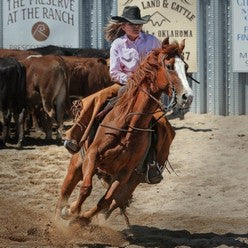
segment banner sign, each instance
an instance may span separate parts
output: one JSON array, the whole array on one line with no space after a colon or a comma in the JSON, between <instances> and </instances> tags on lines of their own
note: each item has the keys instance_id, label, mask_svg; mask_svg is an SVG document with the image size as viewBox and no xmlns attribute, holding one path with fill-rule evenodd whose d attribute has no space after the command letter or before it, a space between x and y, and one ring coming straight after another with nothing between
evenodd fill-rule
<instances>
[{"instance_id":1,"label":"banner sign","mask_svg":"<svg viewBox=\"0 0 248 248\"><path fill-rule=\"evenodd\" d=\"M49 45L54 45L68 47L79 47L79 35L78 30L79 26L78 15L79 6L78 0L3 0L3 47L10 49L27 49Z\"/></svg>"},{"instance_id":2,"label":"banner sign","mask_svg":"<svg viewBox=\"0 0 248 248\"><path fill-rule=\"evenodd\" d=\"M139 0L118 0L118 15L121 15L125 6L131 6L135 5L139 7L141 11L141 16L149 15L151 16L149 22L143 26L143 30L148 33L155 35L161 42L165 37L170 37L170 41L176 40L176 41L180 42L185 38L185 43L184 56L186 61L189 65L189 72L197 72L197 58L196 54L197 50L196 43L196 0L145 0L147 1Z\"/></svg>"},{"instance_id":3,"label":"banner sign","mask_svg":"<svg viewBox=\"0 0 248 248\"><path fill-rule=\"evenodd\" d=\"M236 72L248 72L248 1L240 0L233 0L233 71Z\"/></svg>"}]
</instances>

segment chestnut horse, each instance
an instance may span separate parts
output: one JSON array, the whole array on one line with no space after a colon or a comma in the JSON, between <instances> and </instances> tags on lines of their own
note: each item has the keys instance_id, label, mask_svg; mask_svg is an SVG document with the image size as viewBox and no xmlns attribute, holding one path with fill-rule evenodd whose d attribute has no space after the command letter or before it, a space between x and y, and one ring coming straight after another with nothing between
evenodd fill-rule
<instances>
[{"instance_id":1,"label":"chestnut horse","mask_svg":"<svg viewBox=\"0 0 248 248\"><path fill-rule=\"evenodd\" d=\"M105 211L107 218L114 209L118 207L123 210L127 206L133 192L137 186L141 181L141 176L137 172L137 168L146 155L146 151L149 144L149 125L153 115L158 108L161 95L163 91L169 96L174 95L175 101L175 106L185 108L189 107L193 99L193 94L186 78L186 74L187 66L183 59L182 54L184 47L184 40L179 44L174 42L170 44L168 39L164 39L161 48L151 51L132 75L127 82L127 89L119 99L111 111L105 116L96 133L94 140L88 148L83 157L80 152L72 156L66 177L63 184L57 206L57 217L71 218L71 222L78 221L81 223L89 223L92 218L101 211ZM92 188L92 179L94 175L99 173L106 175L105 179L111 178L111 180L107 180L108 188L95 207L88 211L80 214L82 205L86 199L91 194ZM82 183L78 199L69 206L66 205L72 192L81 179ZM168 157L170 143L165 151Z\"/></svg>"}]
</instances>

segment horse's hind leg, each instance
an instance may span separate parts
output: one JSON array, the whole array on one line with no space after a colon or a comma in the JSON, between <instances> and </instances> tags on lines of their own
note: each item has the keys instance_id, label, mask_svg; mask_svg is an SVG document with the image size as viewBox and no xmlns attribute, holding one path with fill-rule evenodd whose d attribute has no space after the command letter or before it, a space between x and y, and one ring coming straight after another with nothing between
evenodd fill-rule
<instances>
[{"instance_id":1,"label":"horse's hind leg","mask_svg":"<svg viewBox=\"0 0 248 248\"><path fill-rule=\"evenodd\" d=\"M119 192L119 191L128 180L130 176L130 173L127 173L126 170L123 170L120 174L121 176L117 179L113 181L113 182L105 194L100 200L97 205L97 206L86 212L81 215L81 218L90 221L90 219L101 211L109 208L113 200L115 193Z\"/></svg>"},{"instance_id":2,"label":"horse's hind leg","mask_svg":"<svg viewBox=\"0 0 248 248\"><path fill-rule=\"evenodd\" d=\"M113 200L109 208L105 213L105 219L107 220L115 209L119 207L124 217L127 226L130 226L130 223L126 212L126 208L130 203L131 197L132 199L132 194L138 185L141 181L141 179L142 175L139 174L135 171L134 171L126 184L113 196Z\"/></svg>"},{"instance_id":3,"label":"horse's hind leg","mask_svg":"<svg viewBox=\"0 0 248 248\"><path fill-rule=\"evenodd\" d=\"M82 169L81 171L83 161L81 156L78 152L77 154L73 155L70 161L70 162L65 179L61 188L60 197L57 204L56 211L56 218L57 218L62 215L61 214L62 209L67 206L68 202L68 200L74 189L80 180L82 180ZM65 218L68 216L63 216L61 217Z\"/></svg>"}]
</instances>

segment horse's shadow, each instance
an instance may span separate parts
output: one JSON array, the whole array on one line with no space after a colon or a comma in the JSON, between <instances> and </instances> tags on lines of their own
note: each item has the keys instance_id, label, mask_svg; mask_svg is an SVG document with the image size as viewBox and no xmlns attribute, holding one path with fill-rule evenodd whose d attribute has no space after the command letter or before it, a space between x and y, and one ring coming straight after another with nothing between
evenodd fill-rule
<instances>
[{"instance_id":1,"label":"horse's shadow","mask_svg":"<svg viewBox=\"0 0 248 248\"><path fill-rule=\"evenodd\" d=\"M222 245L229 247L235 247L242 248L248 247L247 243L242 242L242 239L248 239L248 234L243 234L227 233L222 235L214 233L191 233L186 230L175 230L161 229L153 227L143 226L137 225L133 225L130 229L122 231L127 237L127 241L132 245L143 247L151 247L172 248L182 246L197 248L206 247L211 248L218 247Z\"/></svg>"},{"instance_id":2,"label":"horse's shadow","mask_svg":"<svg viewBox=\"0 0 248 248\"><path fill-rule=\"evenodd\" d=\"M175 131L178 130L186 129L190 130L194 132L211 132L214 130L207 128L203 129L201 128L197 128L197 129L190 127L182 126L180 127L173 127Z\"/></svg>"}]
</instances>

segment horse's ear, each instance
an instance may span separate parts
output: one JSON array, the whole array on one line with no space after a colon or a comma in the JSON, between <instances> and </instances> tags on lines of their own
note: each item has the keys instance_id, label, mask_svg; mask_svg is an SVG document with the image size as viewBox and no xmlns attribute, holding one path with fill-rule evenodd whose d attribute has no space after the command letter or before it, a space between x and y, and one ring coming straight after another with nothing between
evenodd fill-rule
<instances>
[{"instance_id":1,"label":"horse's ear","mask_svg":"<svg viewBox=\"0 0 248 248\"><path fill-rule=\"evenodd\" d=\"M169 46L169 37L168 37L164 39L162 43L162 48L165 48L168 44Z\"/></svg>"},{"instance_id":2,"label":"horse's ear","mask_svg":"<svg viewBox=\"0 0 248 248\"><path fill-rule=\"evenodd\" d=\"M185 43L185 39L183 39L180 44L179 47L179 53L182 53L183 49L184 51Z\"/></svg>"}]
</instances>

